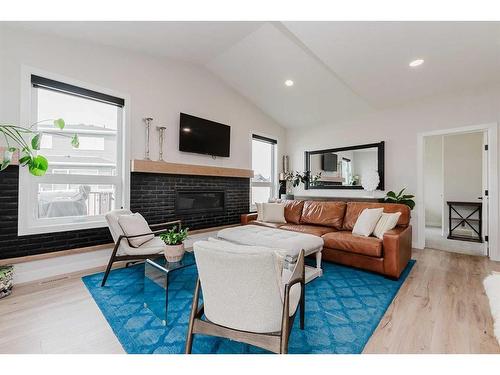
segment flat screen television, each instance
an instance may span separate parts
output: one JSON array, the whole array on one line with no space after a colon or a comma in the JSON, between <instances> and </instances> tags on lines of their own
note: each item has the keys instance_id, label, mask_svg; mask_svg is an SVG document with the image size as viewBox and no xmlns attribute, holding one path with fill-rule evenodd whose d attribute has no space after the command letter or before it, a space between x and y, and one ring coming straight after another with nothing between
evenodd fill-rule
<instances>
[{"instance_id":1,"label":"flat screen television","mask_svg":"<svg viewBox=\"0 0 500 375\"><path fill-rule=\"evenodd\" d=\"M185 152L197 153L215 156L226 157L230 157L230 126L197 117L184 113L180 113L180 117L179 150Z\"/></svg>"},{"instance_id":2,"label":"flat screen television","mask_svg":"<svg viewBox=\"0 0 500 375\"><path fill-rule=\"evenodd\" d=\"M337 171L337 154L329 153L325 154L322 154L322 160L321 158L322 164L322 170L325 171L333 172Z\"/></svg>"}]
</instances>

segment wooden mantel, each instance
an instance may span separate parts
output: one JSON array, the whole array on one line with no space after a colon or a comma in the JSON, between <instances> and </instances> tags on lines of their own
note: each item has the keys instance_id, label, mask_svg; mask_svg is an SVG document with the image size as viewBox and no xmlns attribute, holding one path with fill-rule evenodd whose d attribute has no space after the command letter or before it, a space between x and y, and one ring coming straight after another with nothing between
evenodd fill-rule
<instances>
[{"instance_id":1,"label":"wooden mantel","mask_svg":"<svg viewBox=\"0 0 500 375\"><path fill-rule=\"evenodd\" d=\"M210 166L194 165L188 164L172 163L161 161L155 161L135 159L131 161L131 171L134 172L155 173L164 174L192 175L225 177L235 177L252 178L254 175L253 170L233 168Z\"/></svg>"}]
</instances>

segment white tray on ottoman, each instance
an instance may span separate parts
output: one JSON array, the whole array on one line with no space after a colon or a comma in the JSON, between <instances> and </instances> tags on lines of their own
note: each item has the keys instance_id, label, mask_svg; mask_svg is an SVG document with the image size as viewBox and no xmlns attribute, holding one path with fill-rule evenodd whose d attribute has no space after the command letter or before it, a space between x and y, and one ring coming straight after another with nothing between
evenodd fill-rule
<instances>
[{"instance_id":1,"label":"white tray on ottoman","mask_svg":"<svg viewBox=\"0 0 500 375\"><path fill-rule=\"evenodd\" d=\"M323 246L323 239L314 235L265 227L254 225L243 225L245 226L233 227L220 230L217 234L217 238L236 243L245 245L262 246L283 249L294 259L297 257L301 249L304 249L305 255L316 254L316 267L305 266L305 273L306 283L322 275L321 262L321 253Z\"/></svg>"}]
</instances>

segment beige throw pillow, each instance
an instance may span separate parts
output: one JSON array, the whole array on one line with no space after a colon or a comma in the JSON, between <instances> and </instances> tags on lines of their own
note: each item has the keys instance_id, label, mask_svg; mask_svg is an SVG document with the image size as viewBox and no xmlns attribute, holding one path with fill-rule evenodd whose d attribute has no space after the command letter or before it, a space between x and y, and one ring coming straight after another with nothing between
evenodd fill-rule
<instances>
[{"instance_id":1,"label":"beige throw pillow","mask_svg":"<svg viewBox=\"0 0 500 375\"><path fill-rule=\"evenodd\" d=\"M400 211L396 213L382 213L381 217L377 223L373 232L373 235L380 239L384 239L383 238L384 233L392 229L396 226L398 221L401 215Z\"/></svg>"},{"instance_id":2,"label":"beige throw pillow","mask_svg":"<svg viewBox=\"0 0 500 375\"><path fill-rule=\"evenodd\" d=\"M362 211L355 224L352 231L353 234L367 237L370 236L373 232L377 223L379 220L383 212L383 208L369 209L367 208Z\"/></svg>"},{"instance_id":3,"label":"beige throw pillow","mask_svg":"<svg viewBox=\"0 0 500 375\"><path fill-rule=\"evenodd\" d=\"M148 224L144 218L140 213L135 213L130 215L123 215L118 218L118 222L123 231L126 236L131 236L149 233L151 233L146 235L132 238L128 239L129 245L135 248L139 247L146 242L154 238L154 236Z\"/></svg>"},{"instance_id":4,"label":"beige throw pillow","mask_svg":"<svg viewBox=\"0 0 500 375\"><path fill-rule=\"evenodd\" d=\"M263 221L263 203L256 203L257 211L257 221Z\"/></svg>"},{"instance_id":5,"label":"beige throw pillow","mask_svg":"<svg viewBox=\"0 0 500 375\"><path fill-rule=\"evenodd\" d=\"M275 223L286 223L284 215L284 211L285 205L280 203L262 203L262 221L266 222Z\"/></svg>"}]
</instances>

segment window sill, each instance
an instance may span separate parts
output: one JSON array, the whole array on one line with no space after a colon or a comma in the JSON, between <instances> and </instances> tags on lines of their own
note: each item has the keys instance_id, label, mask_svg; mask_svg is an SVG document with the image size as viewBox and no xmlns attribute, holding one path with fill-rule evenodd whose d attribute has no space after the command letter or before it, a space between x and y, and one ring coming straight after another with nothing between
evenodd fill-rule
<instances>
[{"instance_id":1,"label":"window sill","mask_svg":"<svg viewBox=\"0 0 500 375\"><path fill-rule=\"evenodd\" d=\"M69 231L91 229L97 228L108 227L104 217L101 217L91 221L87 221L59 224L42 225L38 226L32 225L19 225L18 230L18 236L25 236L29 235L42 234L64 232Z\"/></svg>"}]
</instances>

